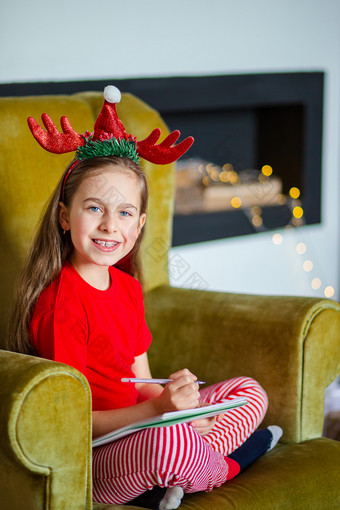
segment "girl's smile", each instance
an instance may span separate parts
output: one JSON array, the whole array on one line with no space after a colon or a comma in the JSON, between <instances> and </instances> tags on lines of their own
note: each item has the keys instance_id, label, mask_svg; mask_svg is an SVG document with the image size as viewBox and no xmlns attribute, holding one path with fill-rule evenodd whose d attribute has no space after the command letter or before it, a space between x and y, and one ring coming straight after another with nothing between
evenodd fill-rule
<instances>
[{"instance_id":1,"label":"girl's smile","mask_svg":"<svg viewBox=\"0 0 340 510\"><path fill-rule=\"evenodd\" d=\"M100 247L104 250L111 249L111 248L115 249L120 243L113 241L108 241L96 239L93 240L93 241L96 245Z\"/></svg>"},{"instance_id":2,"label":"girl's smile","mask_svg":"<svg viewBox=\"0 0 340 510\"><path fill-rule=\"evenodd\" d=\"M145 214L140 215L140 185L136 176L124 167L117 167L113 169L95 173L84 179L74 194L70 207L60 202L60 225L65 230L69 230L74 248L71 258L72 263L82 277L91 284L100 278L105 288L109 286L108 277L108 267L115 264L129 253L134 246L146 218ZM94 286L98 286L97 282Z\"/></svg>"}]
</instances>

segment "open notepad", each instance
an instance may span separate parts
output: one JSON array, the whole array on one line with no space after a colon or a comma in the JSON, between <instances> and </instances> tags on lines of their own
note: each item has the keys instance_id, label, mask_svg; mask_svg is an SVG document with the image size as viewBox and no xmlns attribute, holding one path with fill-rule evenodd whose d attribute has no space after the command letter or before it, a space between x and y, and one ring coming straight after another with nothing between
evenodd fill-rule
<instances>
[{"instance_id":1,"label":"open notepad","mask_svg":"<svg viewBox=\"0 0 340 510\"><path fill-rule=\"evenodd\" d=\"M170 412L131 424L99 437L93 440L92 445L94 447L100 446L124 437L131 434L147 428L158 427L163 427L196 420L224 413L229 410L247 404L247 400L242 398L236 398L234 399L214 404L187 410Z\"/></svg>"}]
</instances>

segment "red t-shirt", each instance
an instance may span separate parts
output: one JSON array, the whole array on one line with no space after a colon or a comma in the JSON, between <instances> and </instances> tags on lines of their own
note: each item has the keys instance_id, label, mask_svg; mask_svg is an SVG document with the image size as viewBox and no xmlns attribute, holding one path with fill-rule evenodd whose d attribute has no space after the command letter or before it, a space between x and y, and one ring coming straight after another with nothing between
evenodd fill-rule
<instances>
[{"instance_id":1,"label":"red t-shirt","mask_svg":"<svg viewBox=\"0 0 340 510\"><path fill-rule=\"evenodd\" d=\"M76 271L68 261L59 275L39 296L31 322L31 341L39 356L73 366L87 377L92 391L92 410L105 410L126 407L137 403L138 393L133 383L121 383L121 377L134 377L131 367L134 362L135 357L146 352L151 342L151 335L144 318L144 309L142 291L139 282L129 275L114 267L110 267L111 285L108 290L102 291L90 286Z\"/></svg>"}]
</instances>

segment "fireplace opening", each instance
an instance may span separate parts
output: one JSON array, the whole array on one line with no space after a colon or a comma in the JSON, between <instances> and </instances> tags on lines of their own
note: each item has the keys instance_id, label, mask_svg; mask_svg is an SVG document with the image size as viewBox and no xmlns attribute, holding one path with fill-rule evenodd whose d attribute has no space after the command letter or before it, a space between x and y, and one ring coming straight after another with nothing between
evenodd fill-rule
<instances>
[{"instance_id":1,"label":"fireplace opening","mask_svg":"<svg viewBox=\"0 0 340 510\"><path fill-rule=\"evenodd\" d=\"M324 72L281 73L208 76L146 78L111 80L123 91L133 93L159 111L171 130L180 129L182 138L192 135L196 142L178 163L175 212L173 224L173 246L182 245L249 234L281 227L320 223L321 216L323 90ZM109 80L88 81L6 84L0 85L0 96L11 96L51 94L67 94L90 90L102 91Z\"/></svg>"}]
</instances>

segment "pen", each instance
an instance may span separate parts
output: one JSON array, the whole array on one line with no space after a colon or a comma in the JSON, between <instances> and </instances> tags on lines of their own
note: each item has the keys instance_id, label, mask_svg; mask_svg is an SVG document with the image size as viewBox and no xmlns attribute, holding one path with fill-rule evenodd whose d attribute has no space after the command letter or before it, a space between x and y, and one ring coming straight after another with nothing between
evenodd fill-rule
<instances>
[{"instance_id":1,"label":"pen","mask_svg":"<svg viewBox=\"0 0 340 510\"><path fill-rule=\"evenodd\" d=\"M173 381L173 379L157 379L151 378L153 379L137 378L121 378L122 383L123 382L138 383L151 383L166 384ZM205 384L205 382L201 381L194 381L198 384Z\"/></svg>"}]
</instances>

